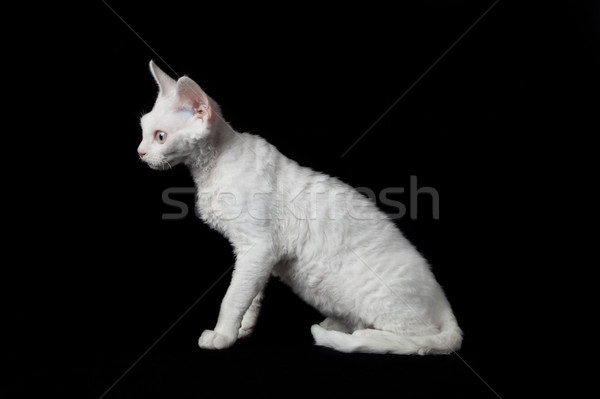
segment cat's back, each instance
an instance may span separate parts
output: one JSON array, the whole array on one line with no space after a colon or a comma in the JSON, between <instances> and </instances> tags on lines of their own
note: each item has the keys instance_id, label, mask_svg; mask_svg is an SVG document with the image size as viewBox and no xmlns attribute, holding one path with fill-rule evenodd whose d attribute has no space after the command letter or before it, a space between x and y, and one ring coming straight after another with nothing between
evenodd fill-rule
<instances>
[{"instance_id":1,"label":"cat's back","mask_svg":"<svg viewBox=\"0 0 600 399\"><path fill-rule=\"evenodd\" d=\"M283 238L282 243L289 241L297 245L304 242L321 239L325 233L332 237L349 237L365 238L377 231L376 235L381 236L381 230L386 230L390 223L388 219L371 201L347 184L336 178L301 165L281 153L276 147L260 136L247 133L239 133L237 139L220 158L218 167L213 174L214 192L222 192L233 193L232 200L243 208L249 223L272 227Z\"/></svg>"}]
</instances>

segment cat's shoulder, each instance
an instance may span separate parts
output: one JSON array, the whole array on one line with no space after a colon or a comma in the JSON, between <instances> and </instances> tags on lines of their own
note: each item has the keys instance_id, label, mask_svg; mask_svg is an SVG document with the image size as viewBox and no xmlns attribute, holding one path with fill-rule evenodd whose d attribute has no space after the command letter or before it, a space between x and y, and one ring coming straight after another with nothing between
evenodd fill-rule
<instances>
[{"instance_id":1,"label":"cat's shoulder","mask_svg":"<svg viewBox=\"0 0 600 399\"><path fill-rule=\"evenodd\" d=\"M242 144L254 150L263 151L271 151L277 148L272 144L266 139L259 135L245 132L239 134Z\"/></svg>"}]
</instances>

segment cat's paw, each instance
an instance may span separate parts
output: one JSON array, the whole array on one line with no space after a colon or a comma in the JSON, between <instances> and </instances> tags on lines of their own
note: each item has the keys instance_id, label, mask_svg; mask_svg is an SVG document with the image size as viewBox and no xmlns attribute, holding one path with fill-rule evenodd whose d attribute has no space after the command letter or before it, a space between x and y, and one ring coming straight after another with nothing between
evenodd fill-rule
<instances>
[{"instance_id":1,"label":"cat's paw","mask_svg":"<svg viewBox=\"0 0 600 399\"><path fill-rule=\"evenodd\" d=\"M203 349L216 350L224 349L232 346L236 340L235 338L232 338L222 334L220 334L212 330L205 330L200 337L198 341L198 345Z\"/></svg>"},{"instance_id":2,"label":"cat's paw","mask_svg":"<svg viewBox=\"0 0 600 399\"><path fill-rule=\"evenodd\" d=\"M238 331L238 339L240 339L248 337L251 335L252 335L254 329L252 325L252 327L246 327L242 326Z\"/></svg>"},{"instance_id":3,"label":"cat's paw","mask_svg":"<svg viewBox=\"0 0 600 399\"><path fill-rule=\"evenodd\" d=\"M257 318L257 314L251 313L249 310L244 317L242 321L241 326L238 331L238 338L244 338L248 337L253 333Z\"/></svg>"}]
</instances>

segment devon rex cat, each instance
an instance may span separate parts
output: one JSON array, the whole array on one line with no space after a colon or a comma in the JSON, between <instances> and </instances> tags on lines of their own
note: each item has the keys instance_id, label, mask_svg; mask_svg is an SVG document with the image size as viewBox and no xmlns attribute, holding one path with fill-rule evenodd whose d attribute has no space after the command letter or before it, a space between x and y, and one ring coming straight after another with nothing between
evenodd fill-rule
<instances>
[{"instance_id":1,"label":"devon rex cat","mask_svg":"<svg viewBox=\"0 0 600 399\"><path fill-rule=\"evenodd\" d=\"M141 118L143 138L138 148L139 157L152 168L163 170L183 162L191 171L197 190L197 209L203 221L226 236L235 250L236 262L230 285L222 302L215 330L205 330L199 338L199 346L208 349L229 348L238 339L250 334L256 322L265 285L271 275L277 276L304 300L327 317L323 322L311 328L316 344L347 352L410 354L449 353L460 349L462 334L445 295L433 275L426 261L393 224L373 203L340 180L299 165L286 157L264 139L255 135L235 132L222 117L219 106L191 79L185 76L175 81L150 61L150 69L160 89L153 110Z\"/></svg>"}]
</instances>

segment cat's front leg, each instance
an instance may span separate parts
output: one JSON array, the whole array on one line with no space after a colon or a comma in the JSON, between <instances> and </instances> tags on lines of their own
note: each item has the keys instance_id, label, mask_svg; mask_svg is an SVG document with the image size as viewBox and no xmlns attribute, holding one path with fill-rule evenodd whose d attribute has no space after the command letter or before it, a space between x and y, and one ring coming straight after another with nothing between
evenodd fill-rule
<instances>
[{"instance_id":1,"label":"cat's front leg","mask_svg":"<svg viewBox=\"0 0 600 399\"><path fill-rule=\"evenodd\" d=\"M262 299L264 295L264 289L259 292L259 293L253 300L249 308L245 313L242 319L241 327L238 332L238 339L247 337L251 335L255 327L262 303Z\"/></svg>"},{"instance_id":2,"label":"cat's front leg","mask_svg":"<svg viewBox=\"0 0 600 399\"><path fill-rule=\"evenodd\" d=\"M206 349L222 349L232 346L238 338L243 318L253 303L254 299L258 298L260 304L260 293L266 284L275 261L273 254L264 249L252 249L243 256L238 257L230 285L222 302L217 324L214 330L205 330L199 340L199 347ZM256 315L249 315L248 322L255 322ZM255 320L250 320L253 316Z\"/></svg>"},{"instance_id":3,"label":"cat's front leg","mask_svg":"<svg viewBox=\"0 0 600 399\"><path fill-rule=\"evenodd\" d=\"M240 339L248 337L252 334L260 311L264 290L263 288L253 300L250 306L243 316L240 328L239 327L237 338ZM219 334L212 330L205 330L199 340L199 346L206 349L222 349L231 346L235 341L226 336Z\"/></svg>"}]
</instances>

